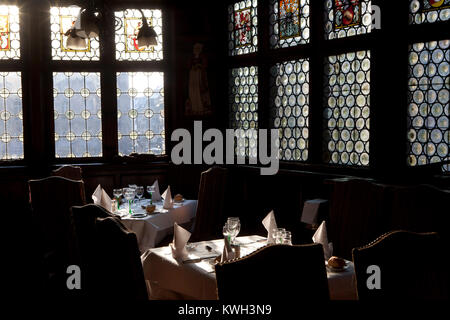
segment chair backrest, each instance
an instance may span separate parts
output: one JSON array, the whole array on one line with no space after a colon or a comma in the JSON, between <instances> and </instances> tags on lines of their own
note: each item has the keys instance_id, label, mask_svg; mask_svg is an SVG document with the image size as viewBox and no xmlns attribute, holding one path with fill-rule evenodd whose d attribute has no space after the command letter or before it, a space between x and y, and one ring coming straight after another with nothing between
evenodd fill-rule
<instances>
[{"instance_id":1,"label":"chair backrest","mask_svg":"<svg viewBox=\"0 0 450 320\"><path fill-rule=\"evenodd\" d=\"M442 267L442 260L443 248L437 233L417 233L399 230L386 233L371 243L363 247L353 249L353 258L357 282L358 296L360 300L377 299L423 299L448 298L448 278ZM367 269L371 266L377 266L379 270ZM373 287L379 281L380 288ZM379 271L379 278L375 273Z\"/></svg>"},{"instance_id":2,"label":"chair backrest","mask_svg":"<svg viewBox=\"0 0 450 320\"><path fill-rule=\"evenodd\" d=\"M81 267L82 271L82 290L89 294L94 290L93 284L95 280L95 270L93 263L96 259L97 251L97 247L96 243L97 239L96 219L99 218L113 217L107 210L100 206L93 204L88 204L84 206L74 206L71 208L71 212L74 225L74 229L78 243L78 247Z\"/></svg>"},{"instance_id":3,"label":"chair backrest","mask_svg":"<svg viewBox=\"0 0 450 320\"><path fill-rule=\"evenodd\" d=\"M108 298L117 299L118 296L128 300L148 300L148 295L137 240L135 233L131 232L115 217L96 218L96 258L94 261L94 271L95 279L94 290L96 296L100 295L103 298Z\"/></svg>"},{"instance_id":4,"label":"chair backrest","mask_svg":"<svg viewBox=\"0 0 450 320\"><path fill-rule=\"evenodd\" d=\"M129 299L147 299L147 291L140 259L140 255L135 234L131 232L120 222L120 218L114 216L100 206L93 204L82 206L76 206L71 208L80 251L82 275L82 285L83 295L90 297L99 296L103 298L117 296L125 297Z\"/></svg>"},{"instance_id":5,"label":"chair backrest","mask_svg":"<svg viewBox=\"0 0 450 320\"><path fill-rule=\"evenodd\" d=\"M49 177L42 179L29 181L30 201L33 214L33 220L39 229L42 236L42 254L43 252L47 272L54 280L50 279L49 290L53 291L61 289L60 284L65 291L65 283L60 282L66 277L66 268L70 265L78 263L78 256L72 219L70 213L70 207L76 205L83 205L86 203L84 185L82 181L76 181L60 177Z\"/></svg>"},{"instance_id":6,"label":"chair backrest","mask_svg":"<svg viewBox=\"0 0 450 320\"><path fill-rule=\"evenodd\" d=\"M302 301L302 299L313 300L329 300L328 285L322 246L318 244L308 244L306 245L271 245L262 248L245 257L217 264L215 267L217 280L218 296L220 300L246 300L251 299L258 300L281 299Z\"/></svg>"},{"instance_id":7,"label":"chair backrest","mask_svg":"<svg viewBox=\"0 0 450 320\"><path fill-rule=\"evenodd\" d=\"M214 239L222 235L221 230L224 222L223 219L223 209L226 196L225 194L227 177L227 169L218 167L212 167L206 171L202 172L200 182L198 197L198 202L193 232L191 238L192 241L197 241Z\"/></svg>"},{"instance_id":8,"label":"chair backrest","mask_svg":"<svg viewBox=\"0 0 450 320\"><path fill-rule=\"evenodd\" d=\"M386 226L387 222L386 212L383 207L384 188L367 180L351 179L349 180L336 180L332 182L332 189L329 214L329 221L327 224L329 239L333 244L333 251L335 255L350 260L352 255L352 249L364 245L381 234L390 230Z\"/></svg>"},{"instance_id":9,"label":"chair backrest","mask_svg":"<svg viewBox=\"0 0 450 320\"><path fill-rule=\"evenodd\" d=\"M76 166L64 165L52 171L52 176L58 176L73 180L82 180L82 170L80 167Z\"/></svg>"}]
</instances>

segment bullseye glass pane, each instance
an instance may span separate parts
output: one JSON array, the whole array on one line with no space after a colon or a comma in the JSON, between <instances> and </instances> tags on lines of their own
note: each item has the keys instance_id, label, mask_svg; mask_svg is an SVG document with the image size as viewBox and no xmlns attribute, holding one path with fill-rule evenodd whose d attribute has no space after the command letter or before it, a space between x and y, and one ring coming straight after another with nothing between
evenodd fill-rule
<instances>
[{"instance_id":1,"label":"bullseye glass pane","mask_svg":"<svg viewBox=\"0 0 450 320\"><path fill-rule=\"evenodd\" d=\"M55 156L58 158L78 158L101 157L102 155L101 103L100 78L100 73L74 72L54 72L53 77L54 117L55 131L54 135L55 141Z\"/></svg>"},{"instance_id":2,"label":"bullseye glass pane","mask_svg":"<svg viewBox=\"0 0 450 320\"><path fill-rule=\"evenodd\" d=\"M164 73L160 72L125 72L121 73L117 73L117 93L118 115L118 134L119 156L128 155L132 153L145 154L153 154L158 155L165 154L165 134L164 111Z\"/></svg>"}]
</instances>

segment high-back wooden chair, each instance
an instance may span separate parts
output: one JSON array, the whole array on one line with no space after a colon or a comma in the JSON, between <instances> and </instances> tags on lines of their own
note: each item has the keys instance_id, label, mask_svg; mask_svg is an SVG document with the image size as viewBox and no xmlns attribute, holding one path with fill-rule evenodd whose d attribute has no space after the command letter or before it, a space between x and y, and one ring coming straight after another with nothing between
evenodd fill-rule
<instances>
[{"instance_id":1,"label":"high-back wooden chair","mask_svg":"<svg viewBox=\"0 0 450 320\"><path fill-rule=\"evenodd\" d=\"M82 270L82 296L106 298L123 297L127 299L148 299L147 289L144 278L136 235L130 231L121 223L120 218L113 215L100 206L93 204L82 206L75 206L71 209L79 246Z\"/></svg>"},{"instance_id":2,"label":"high-back wooden chair","mask_svg":"<svg viewBox=\"0 0 450 320\"><path fill-rule=\"evenodd\" d=\"M329 300L328 284L323 255L323 247L319 244L309 244L305 245L272 245L261 248L245 257L220 263L215 266L219 300L243 300L268 301L272 299L281 300L295 300L299 302L303 300Z\"/></svg>"},{"instance_id":3,"label":"high-back wooden chair","mask_svg":"<svg viewBox=\"0 0 450 320\"><path fill-rule=\"evenodd\" d=\"M73 180L82 180L82 171L81 167L68 165L64 165L52 171L52 176L58 176Z\"/></svg>"},{"instance_id":4,"label":"high-back wooden chair","mask_svg":"<svg viewBox=\"0 0 450 320\"><path fill-rule=\"evenodd\" d=\"M103 218L112 217L114 216L102 207L94 204L89 204L82 206L74 206L70 209L74 225L74 229L76 236L80 260L80 264L82 271L82 290L85 295L92 295L95 288L94 284L96 275L93 263L95 262L97 253L97 236L96 222L97 218Z\"/></svg>"},{"instance_id":5,"label":"high-back wooden chair","mask_svg":"<svg viewBox=\"0 0 450 320\"><path fill-rule=\"evenodd\" d=\"M83 181L77 181L68 179L61 177L48 177L42 179L29 181L30 200L33 216L33 220L41 235L41 248L45 267L48 277L46 285L49 292L59 292L66 289L66 270L68 266L79 262L73 225L70 213L70 207L76 205L82 205L86 204L84 185Z\"/></svg>"},{"instance_id":6,"label":"high-back wooden chair","mask_svg":"<svg viewBox=\"0 0 450 320\"><path fill-rule=\"evenodd\" d=\"M210 240L222 235L222 227L225 221L223 221L224 217L223 210L226 196L225 194L227 178L227 169L218 167L212 167L206 171L202 172L200 182L198 197L198 202L191 240L192 241Z\"/></svg>"},{"instance_id":7,"label":"high-back wooden chair","mask_svg":"<svg viewBox=\"0 0 450 320\"><path fill-rule=\"evenodd\" d=\"M352 252L357 282L358 296L360 300L391 299L404 299L408 300L415 299L423 299L448 298L448 276L444 272L442 258L444 251L437 233L417 233L405 231L392 231L381 236L364 247L354 248ZM380 288L375 287L378 280ZM374 266L379 269L373 270Z\"/></svg>"}]
</instances>

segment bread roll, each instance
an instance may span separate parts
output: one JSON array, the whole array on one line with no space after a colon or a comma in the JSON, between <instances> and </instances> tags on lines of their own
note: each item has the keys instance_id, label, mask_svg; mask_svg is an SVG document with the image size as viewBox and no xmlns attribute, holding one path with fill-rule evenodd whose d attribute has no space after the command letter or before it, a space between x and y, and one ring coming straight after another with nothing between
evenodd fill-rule
<instances>
[{"instance_id":1,"label":"bread roll","mask_svg":"<svg viewBox=\"0 0 450 320\"><path fill-rule=\"evenodd\" d=\"M155 211L156 207L155 205L148 205L146 208L146 212L150 214L151 213Z\"/></svg>"},{"instance_id":2,"label":"bread roll","mask_svg":"<svg viewBox=\"0 0 450 320\"><path fill-rule=\"evenodd\" d=\"M183 200L183 196L180 194L176 194L173 199L174 199L175 202L179 202Z\"/></svg>"},{"instance_id":3,"label":"bread roll","mask_svg":"<svg viewBox=\"0 0 450 320\"><path fill-rule=\"evenodd\" d=\"M343 268L346 264L345 260L341 258L334 256L333 256L328 260L328 264L330 267L337 268Z\"/></svg>"}]
</instances>

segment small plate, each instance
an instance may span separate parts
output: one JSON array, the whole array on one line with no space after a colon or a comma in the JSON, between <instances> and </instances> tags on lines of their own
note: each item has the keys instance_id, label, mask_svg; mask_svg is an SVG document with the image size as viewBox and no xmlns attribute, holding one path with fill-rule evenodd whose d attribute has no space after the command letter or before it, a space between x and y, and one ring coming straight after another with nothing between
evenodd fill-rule
<instances>
[{"instance_id":1,"label":"small plate","mask_svg":"<svg viewBox=\"0 0 450 320\"><path fill-rule=\"evenodd\" d=\"M136 214L132 214L131 217L134 218L144 218L148 215L144 213L134 213Z\"/></svg>"},{"instance_id":2,"label":"small plate","mask_svg":"<svg viewBox=\"0 0 450 320\"><path fill-rule=\"evenodd\" d=\"M174 204L181 204L185 201L184 197L182 200L176 201L174 199Z\"/></svg>"}]
</instances>

